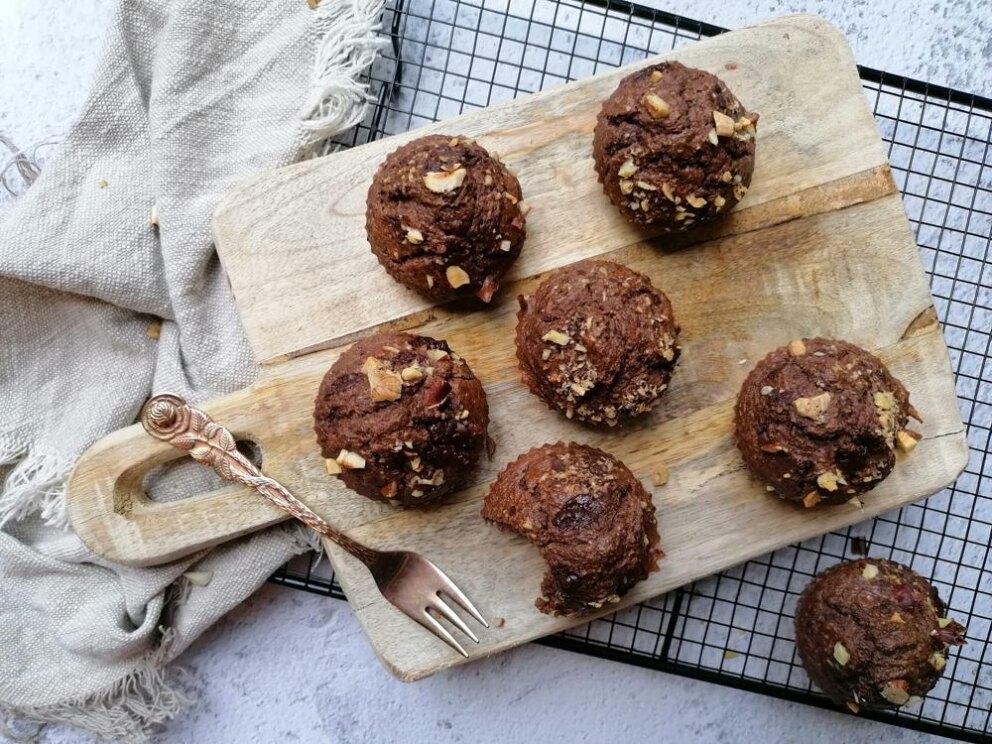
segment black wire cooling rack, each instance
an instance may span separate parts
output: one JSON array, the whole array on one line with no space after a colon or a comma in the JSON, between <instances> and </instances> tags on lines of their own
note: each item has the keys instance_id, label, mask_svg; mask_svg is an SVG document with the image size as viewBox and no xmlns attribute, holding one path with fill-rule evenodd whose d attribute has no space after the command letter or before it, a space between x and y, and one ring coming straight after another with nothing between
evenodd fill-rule
<instances>
[{"instance_id":1,"label":"black wire cooling rack","mask_svg":"<svg viewBox=\"0 0 992 744\"><path fill-rule=\"evenodd\" d=\"M992 659L989 652L992 623L992 458L989 451L992 426L992 153L992 100L861 67L860 73L911 221L952 358L961 413L968 426L970 457L966 470L952 487L922 502L845 530L783 549L638 606L542 641L548 645L825 707L833 707L811 687L794 651L792 618L798 595L813 575L838 561L866 553L906 563L932 580L950 607L950 614L968 627L968 643L951 656L941 681L917 710L861 713L864 717L973 742L988 741L992 703ZM623 2L407 0L385 10L383 34L391 41L370 72L371 89L378 101L365 122L336 144L347 147L580 78L722 32L721 28ZM273 575L273 582L338 598L344 597L333 576L304 556Z\"/></svg>"}]
</instances>

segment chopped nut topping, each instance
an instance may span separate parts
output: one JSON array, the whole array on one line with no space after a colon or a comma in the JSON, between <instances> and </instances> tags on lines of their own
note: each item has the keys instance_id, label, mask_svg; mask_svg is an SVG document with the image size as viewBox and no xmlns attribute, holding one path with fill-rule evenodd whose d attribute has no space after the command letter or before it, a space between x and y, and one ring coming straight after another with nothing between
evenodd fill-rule
<instances>
[{"instance_id":1,"label":"chopped nut topping","mask_svg":"<svg viewBox=\"0 0 992 744\"><path fill-rule=\"evenodd\" d=\"M769 385L765 385L760 388L760 393L763 397L769 395L774 392L774 388Z\"/></svg>"},{"instance_id":2,"label":"chopped nut topping","mask_svg":"<svg viewBox=\"0 0 992 744\"><path fill-rule=\"evenodd\" d=\"M832 398L831 392L824 392L816 396L799 398L795 400L793 404L799 414L804 417L816 420L821 418L828 409Z\"/></svg>"},{"instance_id":3,"label":"chopped nut topping","mask_svg":"<svg viewBox=\"0 0 992 744\"><path fill-rule=\"evenodd\" d=\"M947 627L953 621L947 617L942 618L938 618L938 626L942 629Z\"/></svg>"},{"instance_id":4,"label":"chopped nut topping","mask_svg":"<svg viewBox=\"0 0 992 744\"><path fill-rule=\"evenodd\" d=\"M857 714L859 713L860 709L859 705L857 703L849 701L845 703L846 706L852 713Z\"/></svg>"},{"instance_id":5,"label":"chopped nut topping","mask_svg":"<svg viewBox=\"0 0 992 744\"><path fill-rule=\"evenodd\" d=\"M521 524L521 529L525 531L530 531L534 529L534 524L528 516Z\"/></svg>"},{"instance_id":6,"label":"chopped nut topping","mask_svg":"<svg viewBox=\"0 0 992 744\"><path fill-rule=\"evenodd\" d=\"M429 275L426 277L426 281L428 288L433 288L434 284L434 278Z\"/></svg>"},{"instance_id":7,"label":"chopped nut topping","mask_svg":"<svg viewBox=\"0 0 992 744\"><path fill-rule=\"evenodd\" d=\"M840 666L845 666L850 660L850 655L845 646L842 643L838 642L834 644L833 653L833 657Z\"/></svg>"},{"instance_id":8,"label":"chopped nut topping","mask_svg":"<svg viewBox=\"0 0 992 744\"><path fill-rule=\"evenodd\" d=\"M804 506L807 508L811 508L817 505L822 499L822 498L818 492L813 491L807 494L806 495L803 500Z\"/></svg>"},{"instance_id":9,"label":"chopped nut topping","mask_svg":"<svg viewBox=\"0 0 992 744\"><path fill-rule=\"evenodd\" d=\"M511 241L507 240L502 240L499 245L499 250L505 252L509 252L512 247Z\"/></svg>"},{"instance_id":10,"label":"chopped nut topping","mask_svg":"<svg viewBox=\"0 0 992 744\"><path fill-rule=\"evenodd\" d=\"M946 659L943 655L938 652L934 652L929 659L931 665L937 672L941 671L945 668L946 664Z\"/></svg>"},{"instance_id":11,"label":"chopped nut topping","mask_svg":"<svg viewBox=\"0 0 992 744\"><path fill-rule=\"evenodd\" d=\"M747 187L742 184L737 184L734 188L733 192L734 196L737 201L741 201L747 193Z\"/></svg>"},{"instance_id":12,"label":"chopped nut topping","mask_svg":"<svg viewBox=\"0 0 992 744\"><path fill-rule=\"evenodd\" d=\"M366 460L360 454L344 449L342 449L336 459L337 463L344 469L364 469L366 465Z\"/></svg>"},{"instance_id":13,"label":"chopped nut topping","mask_svg":"<svg viewBox=\"0 0 992 744\"><path fill-rule=\"evenodd\" d=\"M702 197L698 197L694 194L686 197L686 202L695 209L699 209L705 207L707 203L706 199Z\"/></svg>"},{"instance_id":14,"label":"chopped nut topping","mask_svg":"<svg viewBox=\"0 0 992 744\"><path fill-rule=\"evenodd\" d=\"M817 485L827 491L832 492L838 490L838 483L840 480L835 472L828 472L821 473L817 478Z\"/></svg>"},{"instance_id":15,"label":"chopped nut topping","mask_svg":"<svg viewBox=\"0 0 992 744\"><path fill-rule=\"evenodd\" d=\"M764 452L773 454L783 452L788 452L788 448L780 444L776 443L768 443L760 446L760 450Z\"/></svg>"},{"instance_id":16,"label":"chopped nut topping","mask_svg":"<svg viewBox=\"0 0 992 744\"><path fill-rule=\"evenodd\" d=\"M562 331L554 330L545 333L542 337L543 340L559 345L567 345L570 341L570 337Z\"/></svg>"},{"instance_id":17,"label":"chopped nut topping","mask_svg":"<svg viewBox=\"0 0 992 744\"><path fill-rule=\"evenodd\" d=\"M650 202L647 198L640 200L640 209L645 212L650 211Z\"/></svg>"},{"instance_id":18,"label":"chopped nut topping","mask_svg":"<svg viewBox=\"0 0 992 744\"><path fill-rule=\"evenodd\" d=\"M669 479L670 472L667 466L663 465L659 465L653 473L653 482L655 486L662 486L666 485Z\"/></svg>"},{"instance_id":19,"label":"chopped nut topping","mask_svg":"<svg viewBox=\"0 0 992 744\"><path fill-rule=\"evenodd\" d=\"M896 444L899 450L905 453L908 453L914 450L918 445L920 436L915 433L908 430L902 430L898 432L896 439Z\"/></svg>"},{"instance_id":20,"label":"chopped nut topping","mask_svg":"<svg viewBox=\"0 0 992 744\"><path fill-rule=\"evenodd\" d=\"M424 496L424 492L420 489L416 489L411 492L411 496L414 498L420 498Z\"/></svg>"},{"instance_id":21,"label":"chopped nut topping","mask_svg":"<svg viewBox=\"0 0 992 744\"><path fill-rule=\"evenodd\" d=\"M878 567L874 564L869 563L864 566L862 572L862 576L867 580L871 580L877 577L879 573Z\"/></svg>"},{"instance_id":22,"label":"chopped nut topping","mask_svg":"<svg viewBox=\"0 0 992 744\"><path fill-rule=\"evenodd\" d=\"M719 140L718 135L716 129L710 129L708 135L708 141L715 146L719 144Z\"/></svg>"},{"instance_id":23,"label":"chopped nut topping","mask_svg":"<svg viewBox=\"0 0 992 744\"><path fill-rule=\"evenodd\" d=\"M905 620L899 612L895 612L890 616L889 621L895 624L905 624Z\"/></svg>"},{"instance_id":24,"label":"chopped nut topping","mask_svg":"<svg viewBox=\"0 0 992 744\"><path fill-rule=\"evenodd\" d=\"M402 394L402 377L385 366L384 362L369 356L361 368L366 375L369 382L371 399L377 402L398 400Z\"/></svg>"},{"instance_id":25,"label":"chopped nut topping","mask_svg":"<svg viewBox=\"0 0 992 744\"><path fill-rule=\"evenodd\" d=\"M717 209L722 209L726 204L726 199L718 194L714 199L714 204Z\"/></svg>"},{"instance_id":26,"label":"chopped nut topping","mask_svg":"<svg viewBox=\"0 0 992 744\"><path fill-rule=\"evenodd\" d=\"M454 137L448 143L450 147L457 147L459 143L459 141L458 137Z\"/></svg>"},{"instance_id":27,"label":"chopped nut topping","mask_svg":"<svg viewBox=\"0 0 992 744\"><path fill-rule=\"evenodd\" d=\"M483 182L485 186L492 186L493 184L493 179L491 174L487 173L484 177Z\"/></svg>"},{"instance_id":28,"label":"chopped nut topping","mask_svg":"<svg viewBox=\"0 0 992 744\"><path fill-rule=\"evenodd\" d=\"M380 494L385 498L389 499L393 498L397 495L398 489L397 483L395 481L391 481L380 489Z\"/></svg>"},{"instance_id":29,"label":"chopped nut topping","mask_svg":"<svg viewBox=\"0 0 992 744\"><path fill-rule=\"evenodd\" d=\"M730 171L726 171L721 175L721 180L725 183L730 183L733 177Z\"/></svg>"},{"instance_id":30,"label":"chopped nut topping","mask_svg":"<svg viewBox=\"0 0 992 744\"><path fill-rule=\"evenodd\" d=\"M507 191L503 191L503 197L508 201L509 201L513 204L518 204L518 199L514 195Z\"/></svg>"},{"instance_id":31,"label":"chopped nut topping","mask_svg":"<svg viewBox=\"0 0 992 744\"><path fill-rule=\"evenodd\" d=\"M661 190L666 199L674 202L675 198L671 186L667 183L662 183Z\"/></svg>"},{"instance_id":32,"label":"chopped nut topping","mask_svg":"<svg viewBox=\"0 0 992 744\"><path fill-rule=\"evenodd\" d=\"M903 705L909 701L908 684L905 680L891 680L885 684L881 690L881 696L891 703L898 706Z\"/></svg>"},{"instance_id":33,"label":"chopped nut topping","mask_svg":"<svg viewBox=\"0 0 992 744\"><path fill-rule=\"evenodd\" d=\"M663 76L662 72L658 70L653 70L650 75L650 82L657 82L661 80Z\"/></svg>"},{"instance_id":34,"label":"chopped nut topping","mask_svg":"<svg viewBox=\"0 0 992 744\"><path fill-rule=\"evenodd\" d=\"M426 350L426 355L430 360L435 362L448 356L449 356L448 352L443 349L435 348Z\"/></svg>"},{"instance_id":35,"label":"chopped nut topping","mask_svg":"<svg viewBox=\"0 0 992 744\"><path fill-rule=\"evenodd\" d=\"M403 381L410 382L416 381L422 379L424 376L423 371L418 366L410 366L405 368L401 371L400 376Z\"/></svg>"},{"instance_id":36,"label":"chopped nut topping","mask_svg":"<svg viewBox=\"0 0 992 744\"><path fill-rule=\"evenodd\" d=\"M665 100L653 93L648 93L643 97L643 102L649 113L655 119L667 118L670 114L670 108L668 104Z\"/></svg>"},{"instance_id":37,"label":"chopped nut topping","mask_svg":"<svg viewBox=\"0 0 992 744\"><path fill-rule=\"evenodd\" d=\"M324 461L326 472L330 475L336 475L342 472L342 469L339 463L334 459L325 459Z\"/></svg>"},{"instance_id":38,"label":"chopped nut topping","mask_svg":"<svg viewBox=\"0 0 992 744\"><path fill-rule=\"evenodd\" d=\"M619 182L620 189L622 194L627 195L631 194L634 189L634 181L627 179L621 179Z\"/></svg>"},{"instance_id":39,"label":"chopped nut topping","mask_svg":"<svg viewBox=\"0 0 992 744\"><path fill-rule=\"evenodd\" d=\"M806 347L802 339L798 339L791 341L788 345L788 351L793 356L803 356L806 352Z\"/></svg>"},{"instance_id":40,"label":"chopped nut topping","mask_svg":"<svg viewBox=\"0 0 992 744\"><path fill-rule=\"evenodd\" d=\"M406 233L406 240L412 244L419 244L423 242L424 236L422 232L418 229L410 227L405 225L401 225L402 229L404 229Z\"/></svg>"},{"instance_id":41,"label":"chopped nut topping","mask_svg":"<svg viewBox=\"0 0 992 744\"><path fill-rule=\"evenodd\" d=\"M449 284L452 288L458 288L470 283L470 278L464 270L457 266L449 266L446 270L446 277Z\"/></svg>"},{"instance_id":42,"label":"chopped nut topping","mask_svg":"<svg viewBox=\"0 0 992 744\"><path fill-rule=\"evenodd\" d=\"M428 190L434 193L447 193L458 189L462 184L467 174L467 170L461 166L450 170L436 171L428 172L424 177L424 183Z\"/></svg>"},{"instance_id":43,"label":"chopped nut topping","mask_svg":"<svg viewBox=\"0 0 992 744\"><path fill-rule=\"evenodd\" d=\"M717 134L720 136L730 136L734 134L734 120L729 116L719 111L715 110L713 112L713 118L715 125Z\"/></svg>"},{"instance_id":44,"label":"chopped nut topping","mask_svg":"<svg viewBox=\"0 0 992 744\"><path fill-rule=\"evenodd\" d=\"M638 170L638 166L634 163L632 159L628 158L620 167L618 171L619 178L631 178Z\"/></svg>"},{"instance_id":45,"label":"chopped nut topping","mask_svg":"<svg viewBox=\"0 0 992 744\"><path fill-rule=\"evenodd\" d=\"M427 479L418 477L414 478L414 483L433 486L439 486L444 484L445 480L444 471L441 469L437 469L432 474L431 478Z\"/></svg>"},{"instance_id":46,"label":"chopped nut topping","mask_svg":"<svg viewBox=\"0 0 992 744\"><path fill-rule=\"evenodd\" d=\"M674 350L670 347L666 347L661 350L661 356L667 361L673 361L674 357Z\"/></svg>"},{"instance_id":47,"label":"chopped nut topping","mask_svg":"<svg viewBox=\"0 0 992 744\"><path fill-rule=\"evenodd\" d=\"M526 217L532 209L531 205L522 200L517 204L521 216Z\"/></svg>"},{"instance_id":48,"label":"chopped nut topping","mask_svg":"<svg viewBox=\"0 0 992 744\"><path fill-rule=\"evenodd\" d=\"M637 187L645 191L657 191L658 187L648 182L639 179L636 183Z\"/></svg>"}]
</instances>

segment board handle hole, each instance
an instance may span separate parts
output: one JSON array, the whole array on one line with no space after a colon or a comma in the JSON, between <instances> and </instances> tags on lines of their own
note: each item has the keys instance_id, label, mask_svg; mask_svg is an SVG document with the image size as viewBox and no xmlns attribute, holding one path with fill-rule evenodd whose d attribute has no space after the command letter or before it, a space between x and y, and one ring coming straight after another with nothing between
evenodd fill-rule
<instances>
[{"instance_id":1,"label":"board handle hole","mask_svg":"<svg viewBox=\"0 0 992 744\"><path fill-rule=\"evenodd\" d=\"M231 484L222 479L211 469L194 461L188 455L184 456L155 467L146 474L142 481L142 490L151 501L161 503L173 502L215 491ZM252 439L238 439L236 443L237 449L256 467L261 469L264 460L262 447Z\"/></svg>"}]
</instances>

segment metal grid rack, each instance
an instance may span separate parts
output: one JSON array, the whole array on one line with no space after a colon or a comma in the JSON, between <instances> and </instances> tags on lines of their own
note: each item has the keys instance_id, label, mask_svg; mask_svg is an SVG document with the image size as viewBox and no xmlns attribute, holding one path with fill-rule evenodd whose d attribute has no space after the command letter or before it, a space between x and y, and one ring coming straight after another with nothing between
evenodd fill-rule
<instances>
[{"instance_id":1,"label":"metal grid rack","mask_svg":"<svg viewBox=\"0 0 992 744\"><path fill-rule=\"evenodd\" d=\"M955 618L967 626L969 642L950 658L943 678L918 709L861 714L865 717L969 741L988 741L992 703L992 568L989 561L992 533L992 215L992 101L862 67L861 75L912 223L951 354L962 417L967 422L971 455L965 471L954 486L927 500L854 527L780 550L643 604L543 641L548 645L826 707L831 704L812 688L794 653L792 616L798 596L813 575L838 561L866 553L908 564L934 582ZM383 27L391 42L370 72L371 89L378 102L364 122L335 146L350 146L599 72L721 32L717 27L614 0L581 3L574 0L405 0L386 10ZM334 579L303 557L273 575L273 582L339 598L344 597Z\"/></svg>"}]
</instances>

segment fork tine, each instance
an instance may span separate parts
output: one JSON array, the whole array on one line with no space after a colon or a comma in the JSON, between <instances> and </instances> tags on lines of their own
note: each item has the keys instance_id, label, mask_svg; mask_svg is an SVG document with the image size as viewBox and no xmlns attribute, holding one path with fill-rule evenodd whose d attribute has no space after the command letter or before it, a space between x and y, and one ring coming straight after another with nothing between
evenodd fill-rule
<instances>
[{"instance_id":1,"label":"fork tine","mask_svg":"<svg viewBox=\"0 0 992 744\"><path fill-rule=\"evenodd\" d=\"M468 659L468 654L441 623L426 611L426 610L422 610L422 614L418 614L414 619L454 649L464 657Z\"/></svg>"},{"instance_id":2,"label":"fork tine","mask_svg":"<svg viewBox=\"0 0 992 744\"><path fill-rule=\"evenodd\" d=\"M489 624L466 596L452 581L445 573L435 566L434 567L440 580L441 586L440 591L447 595L457 604L461 607L486 628L489 628Z\"/></svg>"},{"instance_id":3,"label":"fork tine","mask_svg":"<svg viewBox=\"0 0 992 744\"><path fill-rule=\"evenodd\" d=\"M468 636L471 640L478 644L479 640L471 630L457 614L436 594L436 600L428 606L440 614L453 625Z\"/></svg>"}]
</instances>

